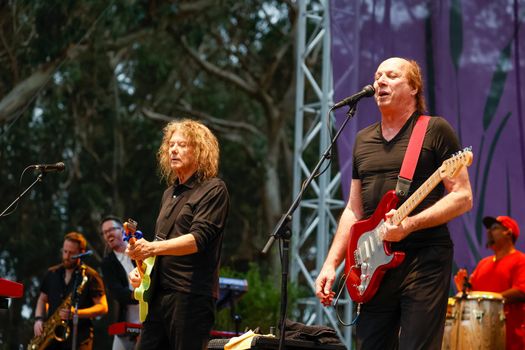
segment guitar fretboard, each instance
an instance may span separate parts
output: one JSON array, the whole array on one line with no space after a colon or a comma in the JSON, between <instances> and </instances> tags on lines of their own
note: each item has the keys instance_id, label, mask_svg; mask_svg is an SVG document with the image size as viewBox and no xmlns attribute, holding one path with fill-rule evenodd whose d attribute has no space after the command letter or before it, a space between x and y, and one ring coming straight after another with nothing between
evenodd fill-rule
<instances>
[{"instance_id":1,"label":"guitar fretboard","mask_svg":"<svg viewBox=\"0 0 525 350\"><path fill-rule=\"evenodd\" d=\"M472 157L471 148L467 147L462 151L458 152L455 156L443 162L442 166L437 169L402 205L398 208L395 214L392 218L392 222L396 225L399 225L421 202L442 180L441 172L450 173L449 176L455 176L460 168L463 166L469 166L472 162Z\"/></svg>"},{"instance_id":2,"label":"guitar fretboard","mask_svg":"<svg viewBox=\"0 0 525 350\"><path fill-rule=\"evenodd\" d=\"M392 220L395 225L399 225L403 219L405 219L421 202L441 181L440 170L439 168L407 199L397 210L396 213L393 217Z\"/></svg>"}]
</instances>

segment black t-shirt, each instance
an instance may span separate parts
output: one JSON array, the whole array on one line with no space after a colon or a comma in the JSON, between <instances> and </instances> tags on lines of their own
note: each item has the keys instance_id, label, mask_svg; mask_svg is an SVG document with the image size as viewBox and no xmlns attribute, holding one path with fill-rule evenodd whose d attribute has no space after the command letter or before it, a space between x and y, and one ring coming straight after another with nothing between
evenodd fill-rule
<instances>
[{"instance_id":1,"label":"black t-shirt","mask_svg":"<svg viewBox=\"0 0 525 350\"><path fill-rule=\"evenodd\" d=\"M371 216L385 193L395 189L399 173L412 131L419 114L414 113L407 121L395 137L389 141L385 140L382 135L380 122L374 124L361 130L356 137L353 156L353 179L361 179L362 187L362 199L365 218ZM460 150L460 146L457 136L448 122L440 117L432 117L429 122L421 151L407 198L419 188L435 171L447 159L454 153ZM403 249L431 245L452 245L446 224L435 227L414 232L393 247ZM444 194L444 186L442 182L413 210L411 216L429 207L439 200Z\"/></svg>"},{"instance_id":2,"label":"black t-shirt","mask_svg":"<svg viewBox=\"0 0 525 350\"><path fill-rule=\"evenodd\" d=\"M60 264L49 269L43 280L41 287L41 292L45 293L48 297L49 310L48 311L48 317L51 316L64 300L73 290L75 278L78 278L77 288L81 282L82 278L79 267L75 270L67 286L64 279L65 275L65 268ZM83 265L85 268L85 274L88 279L78 299L78 308L81 309L90 307L94 305L93 299L101 296L105 294L102 280L97 272L87 265ZM78 327L78 339L81 341L89 337L91 325L91 319L79 318ZM70 321L70 328L73 323Z\"/></svg>"},{"instance_id":3,"label":"black t-shirt","mask_svg":"<svg viewBox=\"0 0 525 350\"><path fill-rule=\"evenodd\" d=\"M229 195L225 184L220 178L213 178L199 182L198 177L194 176L184 184L170 186L164 193L161 208L156 225L156 236L165 236L169 239L174 238L187 234L192 234L195 238L198 250L196 253L183 256L158 256L156 264L159 268L156 277L159 281L158 286L164 291L175 291L218 297L218 284L220 256L224 229L229 209Z\"/></svg>"}]
</instances>

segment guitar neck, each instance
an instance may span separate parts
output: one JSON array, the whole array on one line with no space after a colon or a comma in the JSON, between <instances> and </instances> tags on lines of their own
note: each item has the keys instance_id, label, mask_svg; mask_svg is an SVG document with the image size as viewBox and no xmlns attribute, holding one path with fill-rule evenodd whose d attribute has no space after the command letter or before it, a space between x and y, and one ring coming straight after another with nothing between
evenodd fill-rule
<instances>
[{"instance_id":1,"label":"guitar neck","mask_svg":"<svg viewBox=\"0 0 525 350\"><path fill-rule=\"evenodd\" d=\"M397 210L396 213L393 217L392 220L395 225L399 225L422 201L441 181L439 169L438 169L406 200Z\"/></svg>"},{"instance_id":2,"label":"guitar neck","mask_svg":"<svg viewBox=\"0 0 525 350\"><path fill-rule=\"evenodd\" d=\"M143 265L143 261L142 260L138 260L134 259L135 263L138 269L138 271L141 276L142 277L144 273ZM130 245L134 245L137 240L136 237L133 236L129 238L129 243Z\"/></svg>"}]
</instances>

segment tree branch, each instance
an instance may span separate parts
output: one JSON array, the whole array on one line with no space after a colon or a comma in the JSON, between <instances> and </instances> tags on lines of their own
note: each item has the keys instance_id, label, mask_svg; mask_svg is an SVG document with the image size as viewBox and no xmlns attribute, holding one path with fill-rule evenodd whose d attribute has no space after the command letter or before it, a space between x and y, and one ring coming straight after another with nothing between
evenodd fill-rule
<instances>
[{"instance_id":1,"label":"tree branch","mask_svg":"<svg viewBox=\"0 0 525 350\"><path fill-rule=\"evenodd\" d=\"M131 33L126 36L117 38L117 39L109 41L108 40L104 46L106 50L117 50L123 47L127 47L138 42L142 42L144 38L145 39L149 37L153 34L153 30L149 28L144 28Z\"/></svg>"},{"instance_id":2,"label":"tree branch","mask_svg":"<svg viewBox=\"0 0 525 350\"><path fill-rule=\"evenodd\" d=\"M227 120L214 117L206 113L201 111L197 111L187 108L175 107L175 111L203 120L205 120L210 124L216 127L225 128L231 133L233 131L239 131L248 132L254 135L259 136L263 136L261 132L254 126L247 123ZM177 118L169 116L156 112L144 107L141 110L143 114L147 117L151 119L168 122L173 120Z\"/></svg>"},{"instance_id":3,"label":"tree branch","mask_svg":"<svg viewBox=\"0 0 525 350\"><path fill-rule=\"evenodd\" d=\"M255 96L258 94L259 88L253 81L247 81L243 79L234 73L222 69L206 60L201 58L197 52L188 45L186 40L183 36L181 39L182 45L187 52L194 61L205 70L209 73L214 75L226 81L231 83L250 94Z\"/></svg>"},{"instance_id":4,"label":"tree branch","mask_svg":"<svg viewBox=\"0 0 525 350\"><path fill-rule=\"evenodd\" d=\"M4 32L3 30L0 30L0 38L3 45L11 63L11 70L13 74L13 82L17 83L19 79L18 64L15 56L5 37Z\"/></svg>"},{"instance_id":5,"label":"tree branch","mask_svg":"<svg viewBox=\"0 0 525 350\"><path fill-rule=\"evenodd\" d=\"M15 113L23 107L32 101L40 89L48 82L58 65L56 62L43 67L41 67L28 77L16 85L5 97L0 100L0 124L8 122L15 117Z\"/></svg>"},{"instance_id":6,"label":"tree branch","mask_svg":"<svg viewBox=\"0 0 525 350\"><path fill-rule=\"evenodd\" d=\"M185 13L191 13L200 12L213 5L216 5L216 0L192 0L194 1L183 2L178 5L180 9L180 12Z\"/></svg>"},{"instance_id":7,"label":"tree branch","mask_svg":"<svg viewBox=\"0 0 525 350\"><path fill-rule=\"evenodd\" d=\"M279 65L280 65L290 46L290 42L285 42L285 44L280 47L275 56L275 58L270 66L267 70L267 72L261 82L261 87L265 90L270 87L271 84L276 71Z\"/></svg>"},{"instance_id":8,"label":"tree branch","mask_svg":"<svg viewBox=\"0 0 525 350\"><path fill-rule=\"evenodd\" d=\"M224 138L241 145L251 159L255 159L255 153L246 140L242 135L247 131L255 135L262 137L262 134L253 126L249 124L241 122L230 121L214 117L204 112L183 108L175 108L175 110L198 119L206 121L207 124ZM176 118L152 111L145 107L141 109L142 114L150 119L168 122L175 120Z\"/></svg>"}]
</instances>

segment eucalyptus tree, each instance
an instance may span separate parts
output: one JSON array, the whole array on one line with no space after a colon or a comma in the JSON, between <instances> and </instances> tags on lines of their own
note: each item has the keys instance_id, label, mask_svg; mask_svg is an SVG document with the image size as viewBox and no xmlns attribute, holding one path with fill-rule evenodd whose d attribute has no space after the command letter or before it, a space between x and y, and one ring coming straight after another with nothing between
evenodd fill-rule
<instances>
[{"instance_id":1,"label":"eucalyptus tree","mask_svg":"<svg viewBox=\"0 0 525 350\"><path fill-rule=\"evenodd\" d=\"M23 283L26 290L23 300L13 300L5 318L0 316L0 347L16 348L31 336L31 314L41 277L48 266L59 262L59 249L64 233L71 230L83 231L95 253L94 266L105 251L98 232L98 219L107 212L136 219L151 238L161 191L164 187L157 177L155 154L159 145L162 126L172 118L189 117L201 119L218 134L221 145L221 175L229 184L233 203L223 257L226 265L258 260L257 254L288 199L291 179L291 160L294 81L293 41L296 9L293 1L135 1L123 0L107 1L13 0L0 3L0 192L2 209L36 178L36 173L27 170L20 185L19 176L27 164L48 163L64 160L67 169L62 173L48 174L20 202L16 209L0 220L0 276Z\"/></svg>"}]
</instances>

